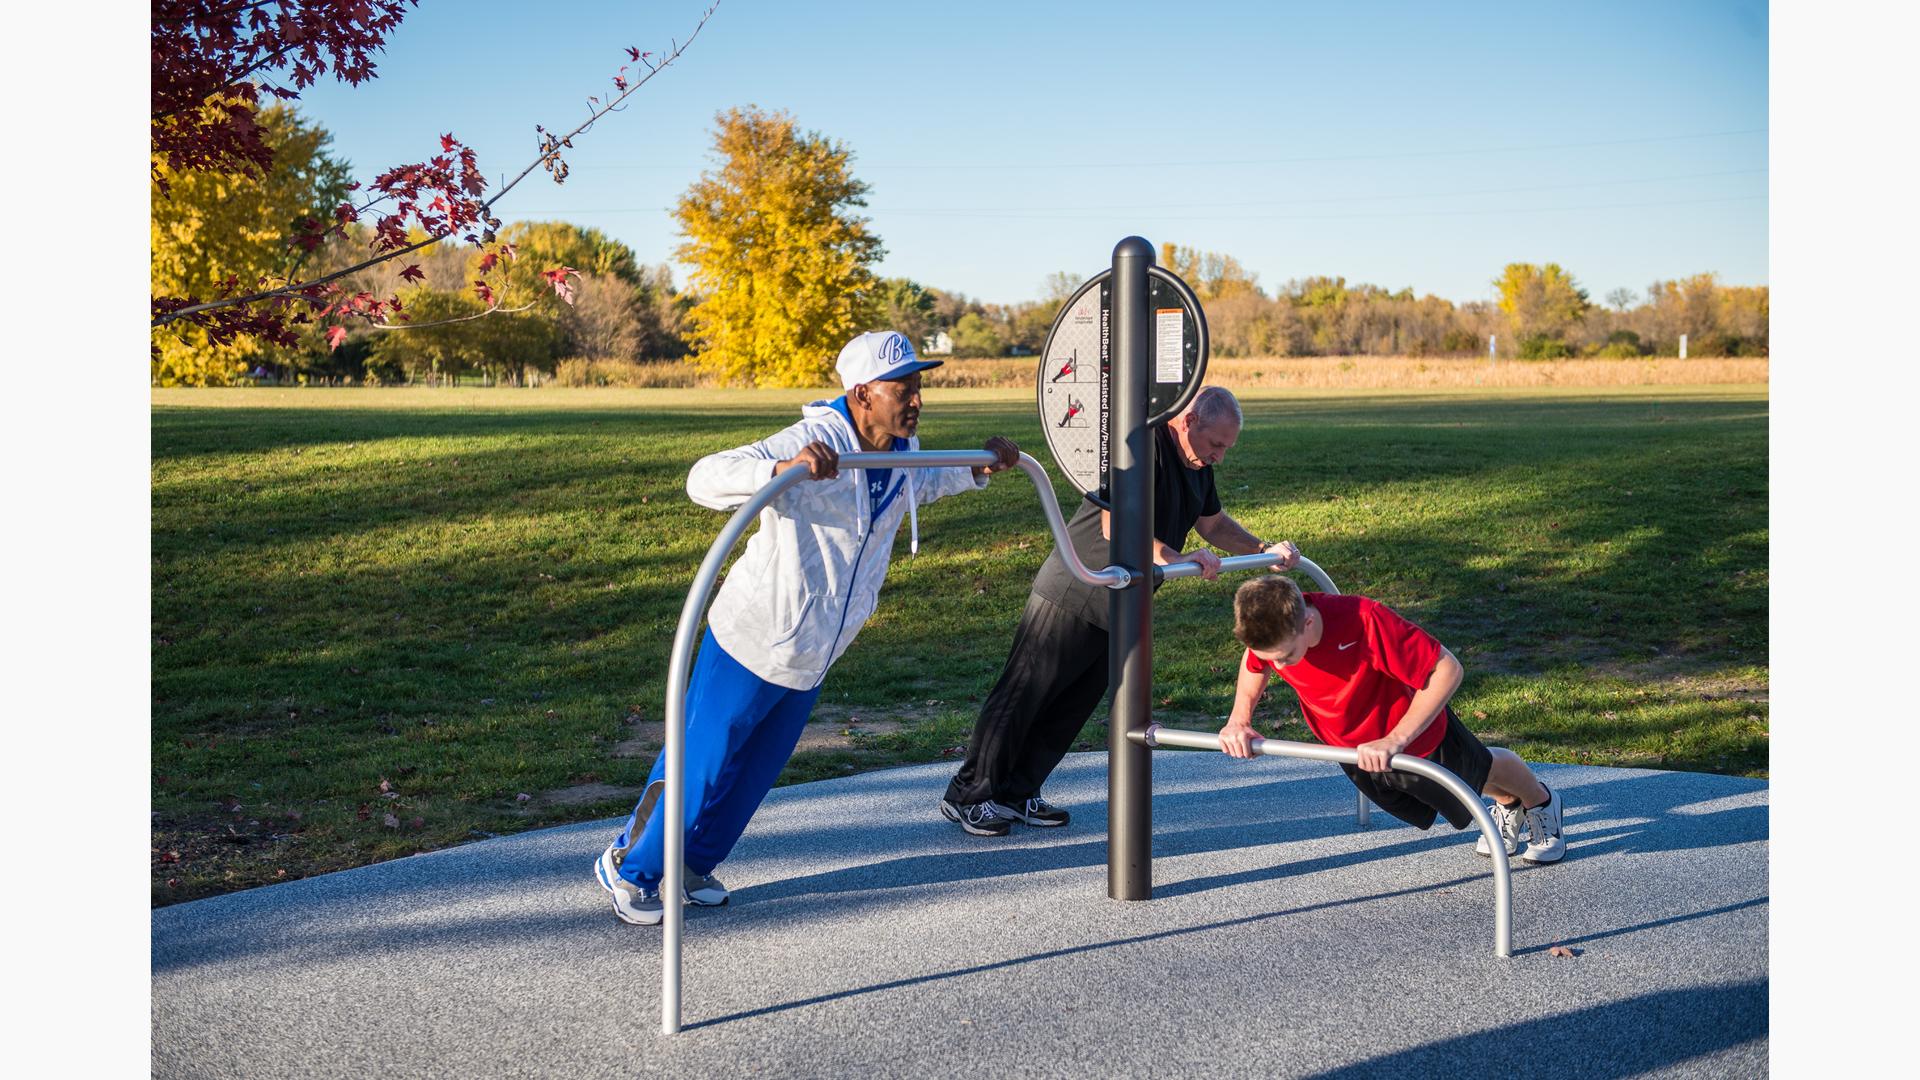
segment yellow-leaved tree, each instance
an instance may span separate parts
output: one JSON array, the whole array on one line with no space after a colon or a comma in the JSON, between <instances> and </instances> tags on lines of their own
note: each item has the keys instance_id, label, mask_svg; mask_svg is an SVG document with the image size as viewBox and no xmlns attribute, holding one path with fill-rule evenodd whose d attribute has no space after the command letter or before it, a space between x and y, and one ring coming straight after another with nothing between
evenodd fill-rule
<instances>
[{"instance_id":1,"label":"yellow-leaved tree","mask_svg":"<svg viewBox=\"0 0 1920 1080\"><path fill-rule=\"evenodd\" d=\"M238 292L252 292L261 278L289 274L298 264L301 254L287 245L300 218L326 217L349 196L349 168L325 154L331 136L318 126L302 121L291 108L274 104L255 116L273 153L274 167L263 177L254 173L176 172L157 159L153 172L169 181L167 192L150 182L151 222L150 274L152 295L215 298L226 279L235 279ZM155 330L151 378L157 385L219 385L233 381L245 372L245 359L259 347L250 337L215 345L203 327L177 323Z\"/></svg>"},{"instance_id":2,"label":"yellow-leaved tree","mask_svg":"<svg viewBox=\"0 0 1920 1080\"><path fill-rule=\"evenodd\" d=\"M864 206L867 187L849 172L850 150L816 132L798 133L792 116L753 107L731 109L716 117L715 146L719 170L705 173L679 201L675 212L686 240L676 254L693 268L690 285L700 299L689 312L698 346L694 362L730 382L767 386L813 386L828 383L837 352L854 334L874 327L860 325L862 315L874 309L876 280L870 268L884 253L880 240L850 208Z\"/></svg>"},{"instance_id":3,"label":"yellow-leaved tree","mask_svg":"<svg viewBox=\"0 0 1920 1080\"><path fill-rule=\"evenodd\" d=\"M1249 272L1232 256L1169 243L1162 242L1159 263L1187 283L1201 302L1228 299L1236 296L1259 294L1257 275Z\"/></svg>"},{"instance_id":4,"label":"yellow-leaved tree","mask_svg":"<svg viewBox=\"0 0 1920 1080\"><path fill-rule=\"evenodd\" d=\"M1498 309L1508 316L1519 356L1526 359L1549 359L1572 355L1572 347L1564 340L1567 333L1584 318L1590 306L1588 295L1567 271L1552 262L1541 266L1524 263L1513 263L1506 266L1494 283L1499 291Z\"/></svg>"}]
</instances>

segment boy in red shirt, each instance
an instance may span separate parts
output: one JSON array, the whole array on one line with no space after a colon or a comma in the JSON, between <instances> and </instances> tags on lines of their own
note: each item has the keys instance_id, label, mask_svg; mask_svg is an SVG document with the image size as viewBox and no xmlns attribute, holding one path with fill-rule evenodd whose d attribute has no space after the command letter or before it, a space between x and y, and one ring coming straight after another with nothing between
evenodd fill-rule
<instances>
[{"instance_id":1,"label":"boy in red shirt","mask_svg":"<svg viewBox=\"0 0 1920 1080\"><path fill-rule=\"evenodd\" d=\"M1359 595L1303 594L1291 579L1264 575L1243 585L1235 595L1235 635L1247 648L1230 717L1220 733L1221 749L1232 757L1249 758L1253 711L1273 673L1295 688L1308 727L1321 742L1358 751L1359 766L1341 766L1358 789L1381 808L1424 831L1441 813L1459 830L1472 824L1471 812L1432 779L1387 768L1391 756L1402 753L1420 756L1452 770L1471 788L1493 798L1492 815L1508 855L1518 851L1527 863L1555 863L1565 855L1560 797L1538 781L1522 758L1503 748L1485 748L1447 707L1464 674L1459 661L1431 635L1378 602ZM1490 839L1482 835L1477 851L1491 856ZM1524 851L1519 848L1522 832L1530 834Z\"/></svg>"}]
</instances>

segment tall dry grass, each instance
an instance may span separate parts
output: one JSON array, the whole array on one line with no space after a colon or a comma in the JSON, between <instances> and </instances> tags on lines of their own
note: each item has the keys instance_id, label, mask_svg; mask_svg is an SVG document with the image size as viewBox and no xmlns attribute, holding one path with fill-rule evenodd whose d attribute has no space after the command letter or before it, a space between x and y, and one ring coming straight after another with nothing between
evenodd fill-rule
<instances>
[{"instance_id":1,"label":"tall dry grass","mask_svg":"<svg viewBox=\"0 0 1920 1080\"><path fill-rule=\"evenodd\" d=\"M1380 389L1403 390L1540 387L1590 387L1767 383L1768 358L1709 358L1579 359L1534 361L1372 356L1211 359L1206 382L1231 388ZM937 387L1029 387L1034 385L1039 359L1027 358L954 360L926 372L925 384Z\"/></svg>"},{"instance_id":2,"label":"tall dry grass","mask_svg":"<svg viewBox=\"0 0 1920 1080\"><path fill-rule=\"evenodd\" d=\"M558 362L554 378L556 385L571 387L658 388L701 388L715 385L711 376L689 363L681 361L659 361L635 362L581 358L570 358Z\"/></svg>"},{"instance_id":3,"label":"tall dry grass","mask_svg":"<svg viewBox=\"0 0 1920 1080\"><path fill-rule=\"evenodd\" d=\"M1768 358L1709 358L1579 359L1536 361L1367 356L1213 359L1208 364L1207 382L1236 389L1416 390L1552 387L1614 387L1671 385L1764 384L1768 382ZM551 383L563 387L725 389L714 376L685 361L625 362L571 358L560 362ZM937 388L1032 388L1036 382L1037 357L951 360L925 373L925 385Z\"/></svg>"}]
</instances>

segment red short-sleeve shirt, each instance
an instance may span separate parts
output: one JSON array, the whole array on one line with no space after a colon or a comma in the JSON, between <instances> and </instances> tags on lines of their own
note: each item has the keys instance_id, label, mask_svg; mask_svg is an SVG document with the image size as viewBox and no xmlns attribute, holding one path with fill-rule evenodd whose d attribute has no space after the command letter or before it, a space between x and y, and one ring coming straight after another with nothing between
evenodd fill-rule
<instances>
[{"instance_id":1,"label":"red short-sleeve shirt","mask_svg":"<svg viewBox=\"0 0 1920 1080\"><path fill-rule=\"evenodd\" d=\"M1300 662L1282 669L1247 652L1243 660L1248 671L1276 674L1298 693L1308 727L1322 743L1351 748L1386 736L1404 715L1416 690L1426 687L1441 655L1441 645L1433 636L1379 602L1363 596L1307 593L1306 600L1320 612L1325 625L1320 643L1307 651ZM1444 710L1404 751L1421 757L1430 754L1444 736L1447 719Z\"/></svg>"}]
</instances>

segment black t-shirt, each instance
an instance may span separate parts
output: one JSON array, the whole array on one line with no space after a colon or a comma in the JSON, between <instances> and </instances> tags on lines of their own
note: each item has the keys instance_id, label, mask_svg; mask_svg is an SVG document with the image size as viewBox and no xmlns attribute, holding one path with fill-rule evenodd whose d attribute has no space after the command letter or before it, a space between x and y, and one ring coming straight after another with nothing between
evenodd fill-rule
<instances>
[{"instance_id":1,"label":"black t-shirt","mask_svg":"<svg viewBox=\"0 0 1920 1080\"><path fill-rule=\"evenodd\" d=\"M1177 441L1165 424L1154 426L1155 446L1153 537L1178 551L1185 550L1187 537L1198 519L1222 512L1211 465L1196 470L1185 466ZM1031 591L1064 610L1099 627L1108 628L1109 589L1083 584L1071 575L1057 549L1051 552L1037 574ZM1068 525L1069 536L1084 565L1096 571L1112 563L1109 540L1102 534L1100 509L1085 500Z\"/></svg>"}]
</instances>

